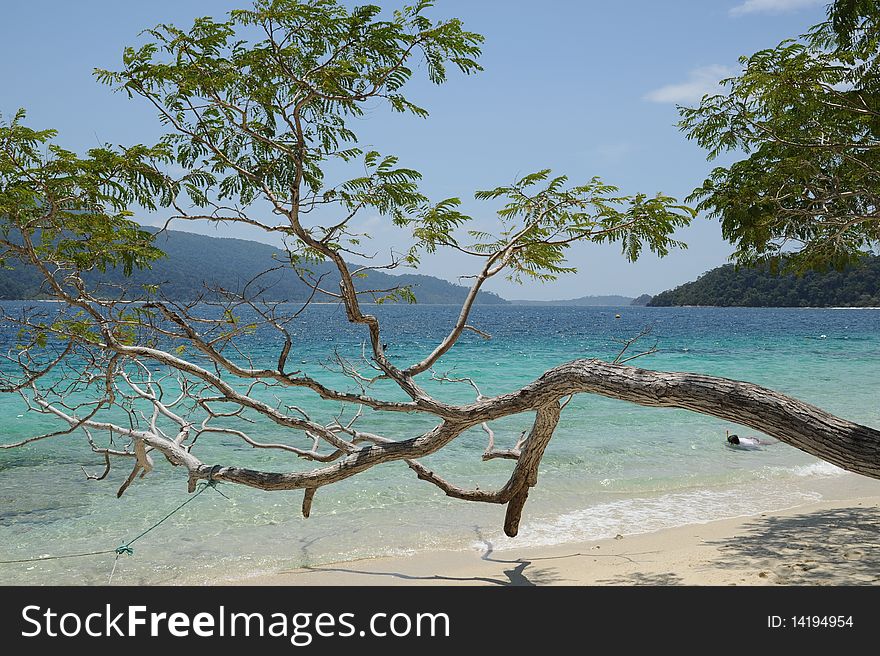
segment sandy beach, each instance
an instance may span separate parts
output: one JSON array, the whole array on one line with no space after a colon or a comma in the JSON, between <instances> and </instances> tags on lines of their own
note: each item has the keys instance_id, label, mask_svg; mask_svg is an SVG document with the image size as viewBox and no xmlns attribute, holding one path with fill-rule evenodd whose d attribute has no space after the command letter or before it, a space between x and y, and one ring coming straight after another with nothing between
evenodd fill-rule
<instances>
[{"instance_id":1,"label":"sandy beach","mask_svg":"<svg viewBox=\"0 0 880 656\"><path fill-rule=\"evenodd\" d=\"M369 559L298 569L233 582L238 584L259 585L716 585L868 585L880 583L880 488L877 481L848 475L838 479L821 501L775 512L677 527L650 533L618 536L598 541L495 551L490 543L482 549L424 552L405 557Z\"/></svg>"}]
</instances>

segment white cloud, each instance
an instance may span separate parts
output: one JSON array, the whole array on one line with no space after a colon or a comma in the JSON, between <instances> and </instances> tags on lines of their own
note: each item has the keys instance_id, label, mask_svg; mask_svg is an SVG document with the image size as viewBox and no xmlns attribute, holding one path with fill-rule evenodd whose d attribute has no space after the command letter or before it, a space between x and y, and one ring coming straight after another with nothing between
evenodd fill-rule
<instances>
[{"instance_id":1,"label":"white cloud","mask_svg":"<svg viewBox=\"0 0 880 656\"><path fill-rule=\"evenodd\" d=\"M644 98L652 102L681 104L698 103L704 95L719 93L723 90L718 84L721 79L731 76L733 72L730 68L719 65L711 65L692 70L689 74L687 80L681 83L665 85L646 94Z\"/></svg>"},{"instance_id":2,"label":"white cloud","mask_svg":"<svg viewBox=\"0 0 880 656\"><path fill-rule=\"evenodd\" d=\"M728 11L731 16L738 16L757 13L782 13L822 4L828 0L746 0Z\"/></svg>"}]
</instances>

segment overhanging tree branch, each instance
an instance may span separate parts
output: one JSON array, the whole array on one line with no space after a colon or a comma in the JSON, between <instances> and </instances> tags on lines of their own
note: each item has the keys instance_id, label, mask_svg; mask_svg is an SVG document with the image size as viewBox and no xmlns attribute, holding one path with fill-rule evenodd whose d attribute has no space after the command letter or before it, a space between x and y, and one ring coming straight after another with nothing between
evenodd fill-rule
<instances>
[{"instance_id":1,"label":"overhanging tree branch","mask_svg":"<svg viewBox=\"0 0 880 656\"><path fill-rule=\"evenodd\" d=\"M200 480L232 482L264 490L303 490L302 514L311 515L318 489L384 464L402 461L417 477L457 499L506 505L504 531L516 536L524 508L565 405L576 394L598 394L646 406L685 409L743 424L853 471L880 479L880 433L764 387L701 374L651 371L628 366L630 339L615 363L584 359L558 365L518 390L487 398L473 378L434 373L467 330L489 337L469 320L485 282L502 273L517 281L547 281L574 270L567 260L568 247L579 242L619 245L625 258L635 260L647 249L660 256L682 246L674 234L692 219L695 211L662 194L627 196L595 177L578 185L545 169L474 196L500 206L478 230L456 197L433 202L419 190L420 174L387 155L359 150L351 119L363 115L367 102L384 101L397 111L428 114L403 95L416 54L433 82L445 81L447 65L475 73L481 40L455 20L435 22L424 16L431 3L418 3L382 21L373 6L349 10L330 0L257 0L251 10L232 12L227 20L201 19L188 31L164 24L148 32L155 42L125 52L121 71L98 71L98 78L154 105L170 132L157 147L100 148L80 157L53 144L54 132L26 128L22 112L0 129L0 247L7 261L36 270L59 312L17 317L21 340L0 369L0 389L20 394L31 410L60 423L64 428L0 447L10 448L79 431L105 463L103 478L117 457L133 467L119 494L158 465L155 454L185 471L191 493ZM147 266L162 254L131 218L132 207L168 208L175 218L237 223L285 237L286 258L234 289L214 289L196 302L165 299L160 289L126 290L91 284L92 276L117 266L127 272ZM369 283L370 271L418 265L420 258L445 247L472 255L480 264L449 332L413 364L402 364L385 348L380 318L366 311L361 297L384 286ZM320 365L337 377L288 370L300 348L293 327L316 297L337 300L360 332L351 344L334 343ZM495 491L462 488L420 462L471 431L488 436L483 461L514 461L507 482ZM365 210L412 234L412 249L388 262L350 265L345 258L365 251L351 223ZM842 176L812 181L813 202L848 205L849 211L827 222L828 230L864 228L876 209L849 196ZM221 437L279 455L278 472L249 468L234 449L203 462L201 444ZM270 275L283 270L300 277L311 292L292 306L262 300ZM414 413L429 421L412 434L386 435L370 427L365 407L377 413ZM531 426L509 445L500 445L491 421L524 414ZM472 403L451 403L430 393L437 381L470 384L477 396ZM318 263L338 277L338 294L311 267ZM273 348L256 353L248 340L258 333ZM361 170L349 179L339 172L357 161ZM785 191L772 202L789 204L793 196ZM184 168L184 175L167 175L170 165ZM784 238L805 239L804 233L792 229ZM257 432L256 426L271 426L272 438ZM327 418L327 402L343 407ZM389 292L412 301L403 287ZM863 148L847 154L864 162ZM254 25L266 39L254 41Z\"/></svg>"}]
</instances>

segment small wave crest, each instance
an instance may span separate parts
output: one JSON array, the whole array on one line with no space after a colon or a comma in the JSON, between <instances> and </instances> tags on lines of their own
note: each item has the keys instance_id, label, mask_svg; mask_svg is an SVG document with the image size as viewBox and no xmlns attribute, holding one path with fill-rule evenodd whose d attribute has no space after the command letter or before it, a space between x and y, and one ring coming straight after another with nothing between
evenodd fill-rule
<instances>
[{"instance_id":1,"label":"small wave crest","mask_svg":"<svg viewBox=\"0 0 880 656\"><path fill-rule=\"evenodd\" d=\"M792 507L821 499L821 493L790 490L779 487L759 490L696 490L666 494L654 497L633 498L610 502L563 514L552 519L528 522L521 528L519 536L514 540L500 535L489 539L495 549L550 545L604 539L619 535L646 533L679 526L708 523L715 520L746 516ZM475 549L486 549L485 541L472 544Z\"/></svg>"},{"instance_id":2,"label":"small wave crest","mask_svg":"<svg viewBox=\"0 0 880 656\"><path fill-rule=\"evenodd\" d=\"M789 469L791 474L802 477L816 476L821 477L834 477L846 474L846 470L824 461L820 461L812 464L794 467Z\"/></svg>"},{"instance_id":3,"label":"small wave crest","mask_svg":"<svg viewBox=\"0 0 880 656\"><path fill-rule=\"evenodd\" d=\"M804 478L810 477L823 478L831 478L841 476L847 474L846 470L824 461L818 461L813 463L802 465L785 467L781 466L769 466L763 469L764 474L763 478L768 478L787 477L794 476Z\"/></svg>"}]
</instances>

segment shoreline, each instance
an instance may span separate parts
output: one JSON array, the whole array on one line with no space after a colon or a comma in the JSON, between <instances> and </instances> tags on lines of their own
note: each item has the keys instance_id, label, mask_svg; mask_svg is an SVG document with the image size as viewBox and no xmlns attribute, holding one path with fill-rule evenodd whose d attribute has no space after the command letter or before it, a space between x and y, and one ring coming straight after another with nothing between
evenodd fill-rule
<instances>
[{"instance_id":1,"label":"shoreline","mask_svg":"<svg viewBox=\"0 0 880 656\"><path fill-rule=\"evenodd\" d=\"M653 532L545 546L496 549L488 541L482 550L429 550L406 556L392 556L338 562L219 582L223 585L285 586L338 585L481 585L500 586L581 585L868 585L880 583L880 494L872 489L871 494L849 498L828 498L778 511L661 529Z\"/></svg>"}]
</instances>

